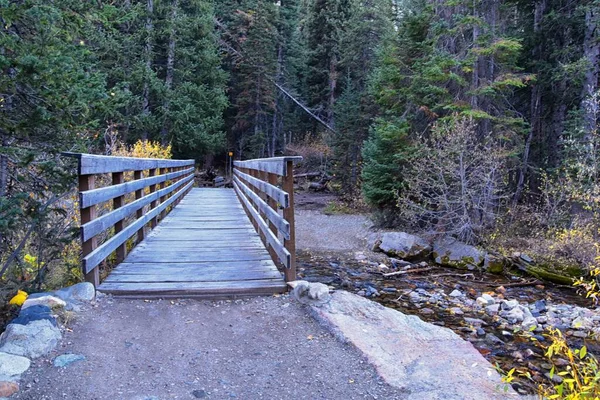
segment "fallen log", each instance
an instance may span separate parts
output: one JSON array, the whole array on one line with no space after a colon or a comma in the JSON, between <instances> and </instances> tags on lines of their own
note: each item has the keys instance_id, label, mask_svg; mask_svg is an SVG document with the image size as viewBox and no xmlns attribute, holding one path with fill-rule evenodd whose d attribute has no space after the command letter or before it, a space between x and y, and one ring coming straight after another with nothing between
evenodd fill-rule
<instances>
[{"instance_id":1,"label":"fallen log","mask_svg":"<svg viewBox=\"0 0 600 400\"><path fill-rule=\"evenodd\" d=\"M294 177L297 178L308 178L319 177L323 174L319 172L307 172L309 173L295 174L294 173Z\"/></svg>"},{"instance_id":2,"label":"fallen log","mask_svg":"<svg viewBox=\"0 0 600 400\"><path fill-rule=\"evenodd\" d=\"M515 258L509 258L510 267L515 268L531 276L540 280L544 280L550 282L563 285L572 285L575 279L575 278L547 271L530 263L528 263L521 258Z\"/></svg>"},{"instance_id":3,"label":"fallen log","mask_svg":"<svg viewBox=\"0 0 600 400\"><path fill-rule=\"evenodd\" d=\"M488 284L487 286L499 288L497 287L506 287L504 288L511 287L523 287L532 286L540 284L543 284L543 282L537 279L536 279L529 281L512 283L504 284Z\"/></svg>"}]
</instances>

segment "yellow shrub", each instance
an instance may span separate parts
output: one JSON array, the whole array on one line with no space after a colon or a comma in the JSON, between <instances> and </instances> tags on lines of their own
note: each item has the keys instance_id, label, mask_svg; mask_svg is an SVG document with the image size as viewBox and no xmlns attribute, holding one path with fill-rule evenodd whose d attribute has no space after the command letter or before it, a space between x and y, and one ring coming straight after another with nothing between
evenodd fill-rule
<instances>
[{"instance_id":1,"label":"yellow shrub","mask_svg":"<svg viewBox=\"0 0 600 400\"><path fill-rule=\"evenodd\" d=\"M116 156L120 156L142 158L149 158L172 159L172 148L171 143L164 147L159 141L138 140L133 146L129 146L122 144L118 144L116 149L112 154Z\"/></svg>"},{"instance_id":2,"label":"yellow shrub","mask_svg":"<svg viewBox=\"0 0 600 400\"><path fill-rule=\"evenodd\" d=\"M566 359L568 363L562 369L552 368L550 372L550 376L557 375L562 378L562 382L551 387L540 387L540 395L548 399L564 399L569 400L600 399L600 373L597 359L592 355L588 353L585 346L579 349L574 349L570 348L559 330L551 330L549 336L551 343L546 351L546 355L551 362L554 357L560 357Z\"/></svg>"}]
</instances>

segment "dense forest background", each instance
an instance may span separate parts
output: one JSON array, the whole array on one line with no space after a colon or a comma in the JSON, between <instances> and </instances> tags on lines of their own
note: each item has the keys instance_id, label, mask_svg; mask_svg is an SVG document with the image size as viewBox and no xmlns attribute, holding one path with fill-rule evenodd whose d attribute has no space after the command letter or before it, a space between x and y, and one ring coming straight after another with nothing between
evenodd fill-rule
<instances>
[{"instance_id":1,"label":"dense forest background","mask_svg":"<svg viewBox=\"0 0 600 400\"><path fill-rule=\"evenodd\" d=\"M61 0L0 0L0 261L1 275L15 267L14 279L39 279L54 261L77 264L77 250L68 253L75 225L63 206L75 182L60 151L111 154L141 139L171 144L174 158L195 158L201 167L218 164L228 150L241 159L296 153L305 157L305 166L333 178L328 186L352 204L368 204L384 224L400 224L417 229L453 235L468 243L487 244L504 231L516 235L560 235L569 244L583 242L589 254L598 236L598 149L600 0L247 0L125 0L121 2ZM585 265L595 257L568 253Z\"/></svg>"}]
</instances>

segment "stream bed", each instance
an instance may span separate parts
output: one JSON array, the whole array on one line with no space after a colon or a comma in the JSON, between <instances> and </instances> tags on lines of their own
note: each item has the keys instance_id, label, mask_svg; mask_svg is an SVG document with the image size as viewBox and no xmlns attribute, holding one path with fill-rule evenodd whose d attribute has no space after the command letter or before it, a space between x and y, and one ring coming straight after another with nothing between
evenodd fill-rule
<instances>
[{"instance_id":1,"label":"stream bed","mask_svg":"<svg viewBox=\"0 0 600 400\"><path fill-rule=\"evenodd\" d=\"M578 295L573 288L548 284L537 284L518 286L523 280L518 277L510 278L472 271L465 271L419 263L415 265L397 264L397 260L371 259L361 251L353 254L299 252L297 262L299 279L326 284L336 289L341 289L364 296L383 305L408 314L416 315L425 321L449 328L469 342L492 364L504 371L516 368L516 378L512 383L514 389L523 394L537 393L538 385L551 385L549 370L553 367L544 354L548 341L545 328L555 326L563 332L571 347L587 346L589 352L600 355L600 344L594 339L600 331L600 310L593 309L591 302ZM528 329L527 320L544 322L548 320L547 324L537 324ZM578 322L589 324L589 333L579 329ZM509 319L523 310L526 315L514 320ZM403 271L396 275L385 277L384 273ZM506 309L512 304L513 309Z\"/></svg>"}]
</instances>

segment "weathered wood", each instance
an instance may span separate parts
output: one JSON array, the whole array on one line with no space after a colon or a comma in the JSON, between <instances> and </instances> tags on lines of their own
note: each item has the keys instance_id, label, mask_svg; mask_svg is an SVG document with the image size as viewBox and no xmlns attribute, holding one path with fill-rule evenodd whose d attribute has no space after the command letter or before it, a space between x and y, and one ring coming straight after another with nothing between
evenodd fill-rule
<instances>
[{"instance_id":1,"label":"weathered wood","mask_svg":"<svg viewBox=\"0 0 600 400\"><path fill-rule=\"evenodd\" d=\"M246 173L242 172L238 169L234 169L234 174L267 195L272 199L276 200L283 208L289 207L289 197L287 193L275 186L275 184L263 181L255 178ZM269 175L274 176L276 183L277 175L275 174L269 173Z\"/></svg>"},{"instance_id":2,"label":"weathered wood","mask_svg":"<svg viewBox=\"0 0 600 400\"><path fill-rule=\"evenodd\" d=\"M290 240L290 224L263 200L242 182L241 182L237 176L234 176L234 182L238 184L243 193L255 204L257 210L264 214L267 218L278 230L286 239Z\"/></svg>"},{"instance_id":3,"label":"weathered wood","mask_svg":"<svg viewBox=\"0 0 600 400\"><path fill-rule=\"evenodd\" d=\"M144 226L142 225L140 229L137 232L137 243L144 241L145 235ZM136 200L142 199L143 195L143 187L135 191L135 196ZM134 171L134 180L141 180L143 177L143 171ZM143 207L138 209L136 213L136 217L139 221L143 217L144 213Z\"/></svg>"},{"instance_id":4,"label":"weathered wood","mask_svg":"<svg viewBox=\"0 0 600 400\"><path fill-rule=\"evenodd\" d=\"M278 180L277 175L270 173L265 173L266 180L269 185L274 186L276 185ZM278 213L277 200L270 196L266 198L269 206L274 212ZM271 231L277 238L278 236L278 230L276 225L269 221L269 227ZM272 247L267 248L273 260L277 260L277 255ZM289 197L286 192L284 197L287 203L284 207L289 207Z\"/></svg>"},{"instance_id":5,"label":"weathered wood","mask_svg":"<svg viewBox=\"0 0 600 400\"><path fill-rule=\"evenodd\" d=\"M198 262L221 261L240 261L263 260L271 260L270 256L264 248L256 250L236 248L235 253L228 249L220 249L204 250L201 252L185 252L176 250L172 251L163 250L163 251L132 251L127 258L127 262L138 263L149 263L158 262L162 260L176 260L179 262Z\"/></svg>"},{"instance_id":6,"label":"weathered wood","mask_svg":"<svg viewBox=\"0 0 600 400\"><path fill-rule=\"evenodd\" d=\"M92 252L83 258L84 266L86 272L90 271L112 253L119 245L127 240L131 236L137 232L139 233L147 223L164 209L170 205L183 193L194 184L190 182L176 193L170 198L159 206L145 214L144 214L134 222L112 237Z\"/></svg>"},{"instance_id":7,"label":"weathered wood","mask_svg":"<svg viewBox=\"0 0 600 400\"><path fill-rule=\"evenodd\" d=\"M289 196L290 207L284 209L283 212L284 219L289 223L289 239L284 241L286 249L290 255L290 259L287 270L285 272L285 278L286 282L292 281L296 280L296 249L295 226L294 203L294 188L293 165L293 160L288 160L286 169L287 174L283 179L283 185L282 183L283 190L287 192Z\"/></svg>"},{"instance_id":8,"label":"weathered wood","mask_svg":"<svg viewBox=\"0 0 600 400\"><path fill-rule=\"evenodd\" d=\"M273 279L281 283L282 274L275 270L263 271L265 270L232 270L228 271L220 270L213 271L204 271L200 274L196 271L191 272L167 273L150 274L146 273L142 274L112 274L104 281L105 283L128 282L144 282L148 283L163 282L202 282L223 281L236 282L234 281L261 280Z\"/></svg>"},{"instance_id":9,"label":"weathered wood","mask_svg":"<svg viewBox=\"0 0 600 400\"><path fill-rule=\"evenodd\" d=\"M125 297L128 295L138 296L146 298L149 296L170 296L168 295L191 297L203 297L245 295L267 295L275 293L282 293L286 290L285 283L281 280L250 280L252 281L222 282L171 282L139 283L103 283L98 289L105 293L111 293Z\"/></svg>"},{"instance_id":10,"label":"weathered wood","mask_svg":"<svg viewBox=\"0 0 600 400\"><path fill-rule=\"evenodd\" d=\"M82 260L82 268L86 282L91 282L95 287L99 286L100 280L98 268L91 269L87 269L85 264ZM82 191L94 189L95 185L95 177L92 175L79 175L79 190ZM96 217L96 207L94 206L84 208L80 209L80 219L82 224L84 224L95 219ZM97 247L97 239L94 237L88 240L82 240L82 256L84 257L94 252Z\"/></svg>"},{"instance_id":11,"label":"weathered wood","mask_svg":"<svg viewBox=\"0 0 600 400\"><path fill-rule=\"evenodd\" d=\"M109 156L86 154L71 154L79 158L79 175L98 174L117 172L146 170L160 168L186 167L194 165L195 160L181 160L159 159L137 158Z\"/></svg>"},{"instance_id":12,"label":"weathered wood","mask_svg":"<svg viewBox=\"0 0 600 400\"><path fill-rule=\"evenodd\" d=\"M168 174L169 169L167 168L161 168L160 171L160 175L164 175ZM166 216L166 210L164 210L159 214L160 220L163 220ZM159 204L163 203L166 199L166 195L159 197ZM160 183L160 189L164 189L166 185L166 181ZM183 172L188 173L185 171L189 171L191 169L185 169L181 171L179 171L174 174L178 174ZM193 170L194 168L192 167L190 172L193 177Z\"/></svg>"},{"instance_id":13,"label":"weathered wood","mask_svg":"<svg viewBox=\"0 0 600 400\"><path fill-rule=\"evenodd\" d=\"M150 224L151 229L155 228L157 226L158 220L158 215L151 219ZM155 191L156 193L156 184L153 184L149 186L149 190L150 194L154 194ZM157 199L155 197L150 203L150 209L154 209L155 208L157 203ZM156 176L157 170L158 169L150 169L149 172L149 176L151 177Z\"/></svg>"},{"instance_id":14,"label":"weathered wood","mask_svg":"<svg viewBox=\"0 0 600 400\"><path fill-rule=\"evenodd\" d=\"M119 263L125 259L127 250L125 242L116 248L116 262ZM112 174L112 181L113 185L122 184L124 181L124 172L116 172ZM124 204L125 200L124 196L118 196L113 199L113 210L117 210L121 208ZM123 229L124 217L114 221L114 228L115 234L120 233ZM84 226L93 223L100 219L96 219L86 224L82 224L81 228L82 232L83 240L87 240Z\"/></svg>"},{"instance_id":15,"label":"weathered wood","mask_svg":"<svg viewBox=\"0 0 600 400\"><path fill-rule=\"evenodd\" d=\"M122 184L105 187L87 191L80 193L80 208L84 208L96 204L107 201L119 196L125 195L152 185L158 184L160 183L164 185L165 182L176 177L192 173L194 169L192 168L188 168L181 171L168 174L164 174L122 183Z\"/></svg>"},{"instance_id":16,"label":"weathered wood","mask_svg":"<svg viewBox=\"0 0 600 400\"><path fill-rule=\"evenodd\" d=\"M240 199L246 206L246 208L264 235L269 245L273 247L283 265L287 268L289 268L291 260L291 256L288 250L284 248L280 241L278 239L269 229L265 221L259 216L257 211L252 206L247 198L243 194L237 182L234 182L234 187L236 190Z\"/></svg>"},{"instance_id":17,"label":"weathered wood","mask_svg":"<svg viewBox=\"0 0 600 400\"><path fill-rule=\"evenodd\" d=\"M124 219L133 213L141 209L145 206L155 201L160 197L169 193L175 190L184 184L192 180L194 176L189 176L184 179L156 192L151 193L128 204L112 211L81 226L83 240L87 240L110 228L119 221ZM138 212L137 218L141 217Z\"/></svg>"},{"instance_id":18,"label":"weathered wood","mask_svg":"<svg viewBox=\"0 0 600 400\"><path fill-rule=\"evenodd\" d=\"M245 168L258 171L272 173L281 176L285 176L289 173L287 169L289 165L293 166L293 162L302 160L302 157L298 156L294 156L292 157L277 157L260 159L256 159L244 161L234 161L234 166L241 168Z\"/></svg>"}]
</instances>

